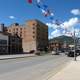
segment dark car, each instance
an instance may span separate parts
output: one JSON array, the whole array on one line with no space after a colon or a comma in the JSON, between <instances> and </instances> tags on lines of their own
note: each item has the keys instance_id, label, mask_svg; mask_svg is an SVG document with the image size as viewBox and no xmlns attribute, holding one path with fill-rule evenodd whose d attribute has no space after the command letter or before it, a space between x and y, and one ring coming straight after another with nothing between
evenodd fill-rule
<instances>
[{"instance_id":1,"label":"dark car","mask_svg":"<svg viewBox=\"0 0 80 80\"><path fill-rule=\"evenodd\" d=\"M67 56L72 57L74 57L74 50L70 50L68 54L67 55ZM79 54L77 49L75 52L75 56L78 56Z\"/></svg>"},{"instance_id":2,"label":"dark car","mask_svg":"<svg viewBox=\"0 0 80 80\"><path fill-rule=\"evenodd\" d=\"M80 56L80 50L78 49L77 48L76 53L78 53Z\"/></svg>"},{"instance_id":3,"label":"dark car","mask_svg":"<svg viewBox=\"0 0 80 80\"><path fill-rule=\"evenodd\" d=\"M36 50L32 50L28 53L34 53L35 51Z\"/></svg>"}]
</instances>

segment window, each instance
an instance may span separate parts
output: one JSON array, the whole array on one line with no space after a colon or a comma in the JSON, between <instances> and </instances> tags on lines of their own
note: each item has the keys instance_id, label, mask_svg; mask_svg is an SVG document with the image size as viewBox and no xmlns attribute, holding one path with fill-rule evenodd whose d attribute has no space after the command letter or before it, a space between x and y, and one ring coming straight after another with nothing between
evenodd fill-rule
<instances>
[{"instance_id":1,"label":"window","mask_svg":"<svg viewBox=\"0 0 80 80\"><path fill-rule=\"evenodd\" d=\"M22 31L19 32L22 34Z\"/></svg>"},{"instance_id":2,"label":"window","mask_svg":"<svg viewBox=\"0 0 80 80\"><path fill-rule=\"evenodd\" d=\"M0 40L0 45L2 45L7 44L7 40Z\"/></svg>"},{"instance_id":3,"label":"window","mask_svg":"<svg viewBox=\"0 0 80 80\"><path fill-rule=\"evenodd\" d=\"M18 32L15 33L18 34Z\"/></svg>"},{"instance_id":4,"label":"window","mask_svg":"<svg viewBox=\"0 0 80 80\"><path fill-rule=\"evenodd\" d=\"M35 34L34 30L33 33L34 34Z\"/></svg>"},{"instance_id":5,"label":"window","mask_svg":"<svg viewBox=\"0 0 80 80\"><path fill-rule=\"evenodd\" d=\"M22 28L19 29L22 31Z\"/></svg>"},{"instance_id":6,"label":"window","mask_svg":"<svg viewBox=\"0 0 80 80\"><path fill-rule=\"evenodd\" d=\"M15 32L12 33L15 34Z\"/></svg>"},{"instance_id":7,"label":"window","mask_svg":"<svg viewBox=\"0 0 80 80\"><path fill-rule=\"evenodd\" d=\"M12 30L15 31L15 28Z\"/></svg>"},{"instance_id":8,"label":"window","mask_svg":"<svg viewBox=\"0 0 80 80\"><path fill-rule=\"evenodd\" d=\"M16 28L16 31L18 31L18 28Z\"/></svg>"},{"instance_id":9,"label":"window","mask_svg":"<svg viewBox=\"0 0 80 80\"><path fill-rule=\"evenodd\" d=\"M2 44L7 44L7 40L2 40Z\"/></svg>"},{"instance_id":10,"label":"window","mask_svg":"<svg viewBox=\"0 0 80 80\"><path fill-rule=\"evenodd\" d=\"M20 37L22 37L22 34L20 34Z\"/></svg>"},{"instance_id":11,"label":"window","mask_svg":"<svg viewBox=\"0 0 80 80\"><path fill-rule=\"evenodd\" d=\"M34 26L37 24L33 23L33 27Z\"/></svg>"},{"instance_id":12,"label":"window","mask_svg":"<svg viewBox=\"0 0 80 80\"><path fill-rule=\"evenodd\" d=\"M32 37L35 38L35 36Z\"/></svg>"},{"instance_id":13,"label":"window","mask_svg":"<svg viewBox=\"0 0 80 80\"><path fill-rule=\"evenodd\" d=\"M35 29L35 27L32 28Z\"/></svg>"}]
</instances>

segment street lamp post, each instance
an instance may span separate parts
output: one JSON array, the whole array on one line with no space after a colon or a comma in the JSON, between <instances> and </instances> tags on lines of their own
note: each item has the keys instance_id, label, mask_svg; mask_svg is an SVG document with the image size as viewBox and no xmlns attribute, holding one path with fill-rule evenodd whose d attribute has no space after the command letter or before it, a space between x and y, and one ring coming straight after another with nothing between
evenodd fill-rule
<instances>
[{"instance_id":1,"label":"street lamp post","mask_svg":"<svg viewBox=\"0 0 80 80\"><path fill-rule=\"evenodd\" d=\"M75 29L74 31L74 61L76 61L76 42L75 33Z\"/></svg>"}]
</instances>

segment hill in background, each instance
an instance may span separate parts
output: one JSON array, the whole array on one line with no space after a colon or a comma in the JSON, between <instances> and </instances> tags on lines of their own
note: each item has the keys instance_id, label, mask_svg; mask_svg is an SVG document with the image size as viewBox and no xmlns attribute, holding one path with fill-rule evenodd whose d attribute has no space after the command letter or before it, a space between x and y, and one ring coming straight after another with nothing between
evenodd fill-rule
<instances>
[{"instance_id":1,"label":"hill in background","mask_svg":"<svg viewBox=\"0 0 80 80\"><path fill-rule=\"evenodd\" d=\"M56 41L62 43L66 42L68 44L74 44L74 39L72 37L66 36L63 35L63 36L56 37L52 39L48 40L51 42L55 41L54 42Z\"/></svg>"}]
</instances>

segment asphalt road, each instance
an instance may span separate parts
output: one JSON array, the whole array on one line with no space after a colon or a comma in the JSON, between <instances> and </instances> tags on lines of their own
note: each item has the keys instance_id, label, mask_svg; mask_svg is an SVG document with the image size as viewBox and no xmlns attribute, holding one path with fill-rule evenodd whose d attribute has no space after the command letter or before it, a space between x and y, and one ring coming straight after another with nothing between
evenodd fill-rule
<instances>
[{"instance_id":1,"label":"asphalt road","mask_svg":"<svg viewBox=\"0 0 80 80\"><path fill-rule=\"evenodd\" d=\"M4 79L1 80L5 80L10 80L14 76L16 76L15 80L21 80L19 79L24 80L42 80L42 78L47 77L50 73L51 75L51 72L55 73L61 69L62 69L62 66L63 68L65 64L71 60L73 60L71 58L67 57L64 55L47 55L43 56L38 56L34 57L22 58L14 59L4 60L0 60L0 76L3 76ZM6 74L7 74L9 75L6 75L10 77L8 79L6 78L5 77ZM25 77L25 79L20 79L23 77ZM2 79L0 77L0 80Z\"/></svg>"}]
</instances>

